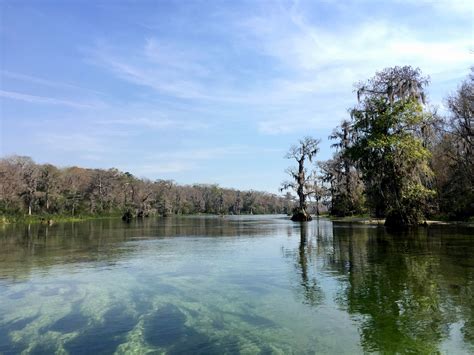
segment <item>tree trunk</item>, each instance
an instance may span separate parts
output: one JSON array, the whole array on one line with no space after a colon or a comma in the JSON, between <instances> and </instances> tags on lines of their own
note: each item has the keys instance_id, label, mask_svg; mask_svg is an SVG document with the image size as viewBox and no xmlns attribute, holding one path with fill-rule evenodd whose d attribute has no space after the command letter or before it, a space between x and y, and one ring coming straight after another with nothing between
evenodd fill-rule
<instances>
[{"instance_id":1,"label":"tree trunk","mask_svg":"<svg viewBox=\"0 0 474 355\"><path fill-rule=\"evenodd\" d=\"M305 202L306 197L304 193L305 174L304 173L304 158L302 158L297 162L299 163L298 176L298 187L297 191L299 199L299 207L301 211L305 211L306 209L306 200Z\"/></svg>"},{"instance_id":2,"label":"tree trunk","mask_svg":"<svg viewBox=\"0 0 474 355\"><path fill-rule=\"evenodd\" d=\"M298 177L297 181L298 185L297 192L299 199L299 207L295 210L291 219L293 221L309 221L312 219L310 215L306 210L306 196L304 192L305 177L304 170L304 156L297 162L299 163L298 172Z\"/></svg>"}]
</instances>

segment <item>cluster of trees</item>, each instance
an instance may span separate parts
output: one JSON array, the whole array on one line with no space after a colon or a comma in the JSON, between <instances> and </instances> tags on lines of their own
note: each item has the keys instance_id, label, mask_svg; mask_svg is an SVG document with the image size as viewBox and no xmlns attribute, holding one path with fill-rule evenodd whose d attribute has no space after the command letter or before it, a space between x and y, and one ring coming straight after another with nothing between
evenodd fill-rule
<instances>
[{"instance_id":1,"label":"cluster of trees","mask_svg":"<svg viewBox=\"0 0 474 355\"><path fill-rule=\"evenodd\" d=\"M222 188L217 185L178 185L169 180L155 180L140 179L127 172L122 172L116 169L88 169L76 167L59 168L49 164L36 164L30 157L13 156L0 159L0 214L9 215L57 214L74 216L81 215L101 215L122 214L128 211L133 215L142 216L155 213L162 215L203 213L222 214L244 214L285 213L292 208L293 201L291 196L282 197L269 193L253 191L242 191Z\"/></svg>"},{"instance_id":2,"label":"cluster of trees","mask_svg":"<svg viewBox=\"0 0 474 355\"><path fill-rule=\"evenodd\" d=\"M317 204L321 201L327 202L331 214L341 216L367 213L386 220L386 226L416 225L427 217L443 215L451 219L464 220L474 215L474 160L473 156L474 84L474 68L468 77L459 87L456 93L446 99L448 111L441 115L427 105L426 91L429 81L420 71L409 66L384 69L366 82L356 84L358 103L349 110L351 119L343 121L329 138L335 141L336 152L330 160L318 163L314 171L309 174L301 164L306 158L310 160L317 151L318 141L308 137L300 141L298 146L291 148L288 157L294 157L300 164L299 171L288 171L294 180L290 183L284 183L282 188L294 188L300 198L300 209L304 209L306 197L314 196ZM302 153L310 141L313 154ZM295 211L295 216L300 215L301 211Z\"/></svg>"}]
</instances>

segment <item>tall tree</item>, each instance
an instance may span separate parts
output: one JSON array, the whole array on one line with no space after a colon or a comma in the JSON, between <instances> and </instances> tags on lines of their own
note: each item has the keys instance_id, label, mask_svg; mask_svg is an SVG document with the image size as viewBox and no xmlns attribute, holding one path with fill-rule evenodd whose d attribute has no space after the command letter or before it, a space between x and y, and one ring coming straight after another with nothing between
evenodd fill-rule
<instances>
[{"instance_id":1,"label":"tall tree","mask_svg":"<svg viewBox=\"0 0 474 355\"><path fill-rule=\"evenodd\" d=\"M355 133L351 122L344 120L339 127L336 128L329 137L329 139L337 141L330 146L337 149L333 157L332 162L324 167L332 167L335 173L332 177L326 175L325 179L333 179L333 189L331 214L339 216L345 216L363 212L363 191L362 182L352 160L350 158L348 152L355 139Z\"/></svg>"},{"instance_id":2,"label":"tall tree","mask_svg":"<svg viewBox=\"0 0 474 355\"><path fill-rule=\"evenodd\" d=\"M466 219L474 215L474 98L474 67L469 76L459 87L454 95L448 97L446 102L448 109L448 116L445 120L446 126L433 149L432 165L436 175L436 185L438 192L438 200L441 213L453 219Z\"/></svg>"},{"instance_id":3,"label":"tall tree","mask_svg":"<svg viewBox=\"0 0 474 355\"><path fill-rule=\"evenodd\" d=\"M365 83L359 83L357 92L359 103L351 112L356 138L353 145L348 151L362 173L368 200L376 215L386 217L386 225L395 226L418 224L424 217L424 213L428 200L434 193L426 186L433 173L428 165L430 153L423 143L423 129L428 123L431 116L424 111L425 96L424 89L428 83L428 79L422 76L420 70L405 66L384 69Z\"/></svg>"},{"instance_id":4,"label":"tall tree","mask_svg":"<svg viewBox=\"0 0 474 355\"><path fill-rule=\"evenodd\" d=\"M320 140L309 137L305 137L299 141L298 145L293 145L289 150L285 157L288 159L294 159L298 164L296 168L291 167L286 172L292 177L293 181L286 181L282 183L281 191L288 189L293 189L297 193L299 200L299 207L293 212L292 221L308 221L312 219L310 214L307 211L307 197L312 194L314 194L314 184L305 166L306 159L311 162L319 150L319 146Z\"/></svg>"},{"instance_id":5,"label":"tall tree","mask_svg":"<svg viewBox=\"0 0 474 355\"><path fill-rule=\"evenodd\" d=\"M311 175L310 179L312 179L313 186L312 187L313 192L312 197L313 197L315 202L314 205L315 214L319 217L321 213L320 206L321 208L321 204L328 195L328 191L329 192L324 183L324 176L320 174L319 175L317 170L314 170L312 175Z\"/></svg>"}]
</instances>

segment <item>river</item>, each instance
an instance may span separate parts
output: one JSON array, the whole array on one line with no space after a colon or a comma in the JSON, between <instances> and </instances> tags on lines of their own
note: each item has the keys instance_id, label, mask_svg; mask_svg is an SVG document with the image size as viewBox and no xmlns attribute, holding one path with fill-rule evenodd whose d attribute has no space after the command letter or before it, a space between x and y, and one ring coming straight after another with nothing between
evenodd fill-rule
<instances>
[{"instance_id":1,"label":"river","mask_svg":"<svg viewBox=\"0 0 474 355\"><path fill-rule=\"evenodd\" d=\"M0 353L45 353L96 354L101 353L234 354L292 354L435 353L461 354L474 352L474 237L473 230L442 226L391 232L380 226L341 224L322 219L306 223L293 223L285 216L192 216L165 218L149 218L128 224L112 219L50 225L13 225L0 227Z\"/></svg>"}]
</instances>

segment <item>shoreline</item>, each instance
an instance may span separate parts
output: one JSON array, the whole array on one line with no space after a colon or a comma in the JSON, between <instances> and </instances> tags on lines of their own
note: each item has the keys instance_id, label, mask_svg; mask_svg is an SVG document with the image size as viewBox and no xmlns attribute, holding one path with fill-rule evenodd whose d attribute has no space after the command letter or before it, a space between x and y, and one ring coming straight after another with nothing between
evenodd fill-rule
<instances>
[{"instance_id":1,"label":"shoreline","mask_svg":"<svg viewBox=\"0 0 474 355\"><path fill-rule=\"evenodd\" d=\"M384 226L385 219L374 218L368 217L331 217L327 217L333 222L339 223L358 224L369 225ZM453 221L431 220L426 220L418 225L416 227L433 226L458 226L474 228L474 221Z\"/></svg>"},{"instance_id":2,"label":"shoreline","mask_svg":"<svg viewBox=\"0 0 474 355\"><path fill-rule=\"evenodd\" d=\"M113 214L111 215L101 215L97 216L91 215L74 216L54 215L44 215L12 217L6 216L0 216L0 226L24 224L36 224L53 225L57 223L77 222L81 222L89 220L112 219L121 219L121 214ZM320 218L326 218L335 223L354 224L377 226L384 226L385 219L378 218L354 216L346 217L335 217L328 215L321 215ZM431 220L424 220L426 221L418 225L415 227L436 226L459 226L463 227L474 228L474 221L453 221ZM203 214L187 214L179 216L200 216L204 215L221 216L229 216L231 215Z\"/></svg>"},{"instance_id":3,"label":"shoreline","mask_svg":"<svg viewBox=\"0 0 474 355\"><path fill-rule=\"evenodd\" d=\"M22 216L18 217L4 216L0 216L0 226L24 224L36 224L53 225L57 223L78 222L89 220L107 219L120 218L120 215L110 215L88 216L89 215L78 216L49 215L46 216L36 215L38 216Z\"/></svg>"},{"instance_id":4,"label":"shoreline","mask_svg":"<svg viewBox=\"0 0 474 355\"><path fill-rule=\"evenodd\" d=\"M57 223L80 222L89 220L110 219L122 219L122 214L113 214L109 215L83 215L75 216L53 215L43 215L21 216L10 216L0 215L0 226L24 224L36 224L53 225ZM185 214L169 215L165 216L157 214L151 214L150 217L154 217L165 218L173 216L214 216L218 217L235 216L234 214L221 214L199 213L192 214ZM242 216L247 216L258 215L260 214L239 214ZM135 217L132 220L140 219L141 218ZM276 216L280 214L272 214Z\"/></svg>"}]
</instances>

